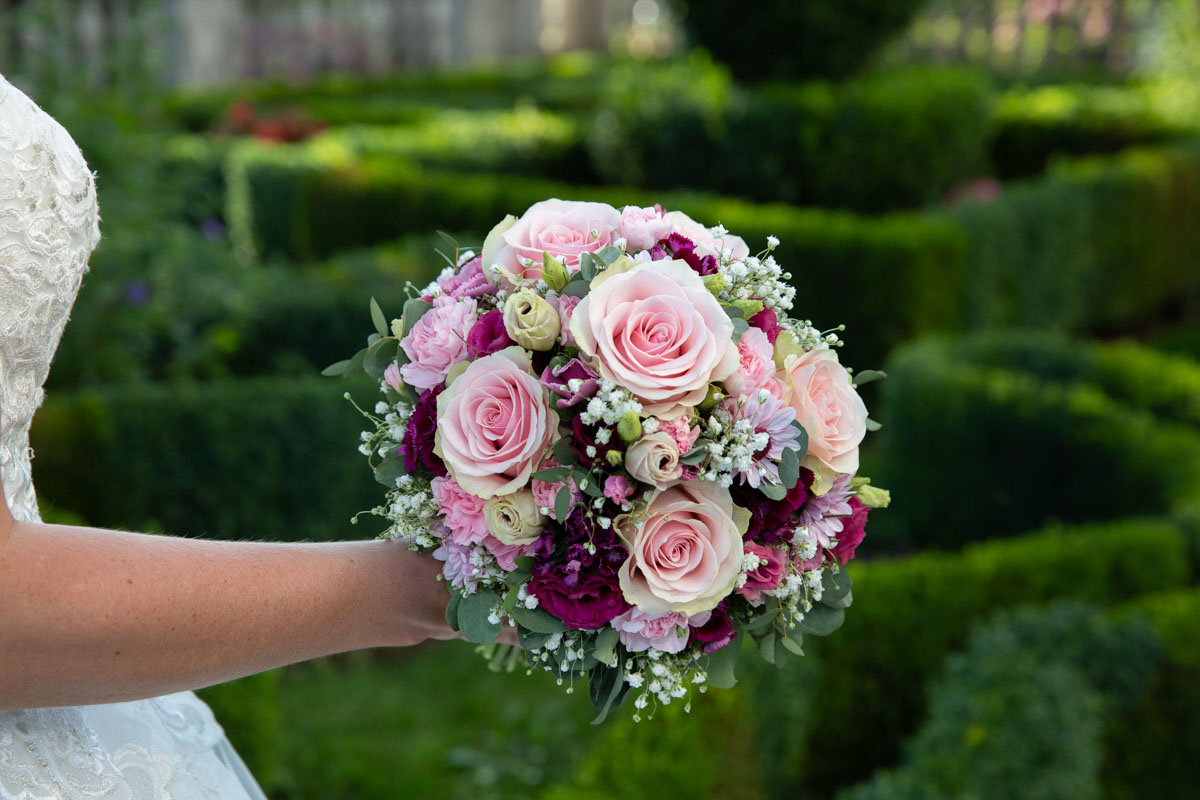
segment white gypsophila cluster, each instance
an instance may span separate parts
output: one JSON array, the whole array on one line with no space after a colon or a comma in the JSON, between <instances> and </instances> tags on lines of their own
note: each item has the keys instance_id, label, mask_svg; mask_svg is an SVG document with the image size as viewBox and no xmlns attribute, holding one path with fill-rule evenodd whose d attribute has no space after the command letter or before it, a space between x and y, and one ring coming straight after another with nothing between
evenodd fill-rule
<instances>
[{"instance_id":1,"label":"white gypsophila cluster","mask_svg":"<svg viewBox=\"0 0 1200 800\"><path fill-rule=\"evenodd\" d=\"M745 552L743 556L740 572L735 582L735 589L739 589L745 586L748 578L748 574L769 563L767 560L754 553Z\"/></svg>"},{"instance_id":2,"label":"white gypsophila cluster","mask_svg":"<svg viewBox=\"0 0 1200 800\"><path fill-rule=\"evenodd\" d=\"M585 636L581 631L570 630L552 634L541 647L529 649L527 653L533 667L539 667L544 670L556 674L556 684L562 686L565 680L568 684L567 693L573 693L573 682L580 677L581 669L586 658Z\"/></svg>"},{"instance_id":3,"label":"white gypsophila cluster","mask_svg":"<svg viewBox=\"0 0 1200 800\"><path fill-rule=\"evenodd\" d=\"M742 259L732 259L729 249L723 249L718 257L719 271L725 281L718 295L719 299L727 304L740 300L760 299L765 307L786 313L792 308L796 290L789 282L793 275L784 271L771 253L780 242L775 236L769 236L767 249L754 256L748 256ZM721 225L710 230L717 237L724 236L727 232Z\"/></svg>"},{"instance_id":4,"label":"white gypsophila cluster","mask_svg":"<svg viewBox=\"0 0 1200 800\"><path fill-rule=\"evenodd\" d=\"M528 582L521 584L518 588L517 602L525 608L530 610L537 609L539 602L537 596L528 592Z\"/></svg>"},{"instance_id":5,"label":"white gypsophila cluster","mask_svg":"<svg viewBox=\"0 0 1200 800\"><path fill-rule=\"evenodd\" d=\"M709 457L705 462L699 475L700 479L712 481L725 488L730 486L736 473L750 473L758 469L754 461L754 455L767 447L770 442L770 434L756 431L750 419L734 419L733 414L723 406L717 406L706 423Z\"/></svg>"},{"instance_id":6,"label":"white gypsophila cluster","mask_svg":"<svg viewBox=\"0 0 1200 800\"><path fill-rule=\"evenodd\" d=\"M674 700L689 696L693 685L702 693L707 690L707 674L697 666L697 653L689 649L673 654L652 649L631 657L627 663L624 679L632 689L642 689L633 702L635 710L633 721L641 721L641 714L652 702L667 706ZM690 712L690 698L684 710Z\"/></svg>"},{"instance_id":7,"label":"white gypsophila cluster","mask_svg":"<svg viewBox=\"0 0 1200 800\"><path fill-rule=\"evenodd\" d=\"M508 572L500 566L494 555L481 544L476 543L469 546L469 581L498 588L503 585ZM493 624L499 624L501 607L497 606L489 616Z\"/></svg>"},{"instance_id":8,"label":"white gypsophila cluster","mask_svg":"<svg viewBox=\"0 0 1200 800\"><path fill-rule=\"evenodd\" d=\"M388 502L384 514L393 524L384 535L388 538L396 539L408 544L411 549L427 549L435 547L440 543L440 538L434 533L439 516L440 509L429 482L407 474L397 478L395 490L389 493Z\"/></svg>"},{"instance_id":9,"label":"white gypsophila cluster","mask_svg":"<svg viewBox=\"0 0 1200 800\"><path fill-rule=\"evenodd\" d=\"M581 420L584 424L593 425L601 421L610 426L616 426L627 413L641 414L642 406L629 391L609 380L601 378L599 382L599 392L588 401L586 409L581 415Z\"/></svg>"}]
</instances>

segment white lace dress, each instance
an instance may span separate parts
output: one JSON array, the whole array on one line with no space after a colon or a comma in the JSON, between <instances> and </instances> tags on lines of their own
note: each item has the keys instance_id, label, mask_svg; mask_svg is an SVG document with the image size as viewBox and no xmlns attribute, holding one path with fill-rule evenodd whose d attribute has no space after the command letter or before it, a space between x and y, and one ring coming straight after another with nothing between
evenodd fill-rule
<instances>
[{"instance_id":1,"label":"white lace dress","mask_svg":"<svg viewBox=\"0 0 1200 800\"><path fill-rule=\"evenodd\" d=\"M28 432L35 409L41 404L44 381L92 251L99 238L97 203L91 174L70 135L0 75L0 475L10 508L18 521L39 519L31 476ZM81 707L0 712L0 797L21 800L104 798L108 800L154 798L178 800L265 798L206 705L189 692L137 702Z\"/></svg>"}]
</instances>

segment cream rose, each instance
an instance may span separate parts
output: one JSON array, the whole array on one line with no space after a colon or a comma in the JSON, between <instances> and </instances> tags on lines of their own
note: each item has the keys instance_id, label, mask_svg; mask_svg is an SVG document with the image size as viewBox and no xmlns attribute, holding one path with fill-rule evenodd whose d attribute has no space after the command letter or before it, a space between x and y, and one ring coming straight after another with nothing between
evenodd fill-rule
<instances>
[{"instance_id":1,"label":"cream rose","mask_svg":"<svg viewBox=\"0 0 1200 800\"><path fill-rule=\"evenodd\" d=\"M592 280L589 294L580 302L571 318L571 331L582 353L594 362L603 377L629 389L643 405L643 413L668 419L678 416L704 400L710 381L723 381L737 369L740 357L732 339L732 323L718 302L705 287L703 281L685 262L664 260L636 264L622 257Z\"/></svg>"},{"instance_id":2,"label":"cream rose","mask_svg":"<svg viewBox=\"0 0 1200 800\"><path fill-rule=\"evenodd\" d=\"M536 279L542 274L543 252L562 259L570 272L578 271L580 255L584 252L594 252L614 244L619 235L618 226L620 215L615 208L603 203L568 201L552 199L533 204L519 220L510 215L490 232L485 241L481 255L484 269L490 280L497 280L490 268L497 264L508 276Z\"/></svg>"},{"instance_id":3,"label":"cream rose","mask_svg":"<svg viewBox=\"0 0 1200 800\"><path fill-rule=\"evenodd\" d=\"M506 545L523 545L530 544L538 538L546 521L538 508L532 492L525 488L514 493L491 498L484 504L483 512L488 528L492 535Z\"/></svg>"},{"instance_id":4,"label":"cream rose","mask_svg":"<svg viewBox=\"0 0 1200 800\"><path fill-rule=\"evenodd\" d=\"M691 615L710 610L733 591L741 571L744 552L742 539L750 513L734 505L728 490L707 482L694 481L674 484L656 495L649 504L644 523L632 530L627 520L617 526L629 550L629 556L619 570L619 582L625 599L647 615L681 612Z\"/></svg>"},{"instance_id":5,"label":"cream rose","mask_svg":"<svg viewBox=\"0 0 1200 800\"><path fill-rule=\"evenodd\" d=\"M669 433L662 431L643 436L626 450L624 463L627 471L636 479L661 489L680 477L682 471L679 462L680 454L675 440Z\"/></svg>"},{"instance_id":6,"label":"cream rose","mask_svg":"<svg viewBox=\"0 0 1200 800\"><path fill-rule=\"evenodd\" d=\"M437 398L437 426L434 451L446 464L451 475L463 489L478 497L488 499L524 488L529 482L533 469L556 435L559 419L549 402L548 392L533 375L528 353L520 347L510 347L472 362L456 375L457 369L451 371L448 386Z\"/></svg>"},{"instance_id":7,"label":"cream rose","mask_svg":"<svg viewBox=\"0 0 1200 800\"><path fill-rule=\"evenodd\" d=\"M836 352L831 349L818 349L799 355L787 355L784 370L791 388L789 403L796 412L796 419L809 435L808 454L830 470L843 474L857 472L859 463L859 446L866 433L867 409L852 385L849 374L839 363Z\"/></svg>"},{"instance_id":8,"label":"cream rose","mask_svg":"<svg viewBox=\"0 0 1200 800\"><path fill-rule=\"evenodd\" d=\"M559 313L548 301L530 289L523 289L511 295L506 301L503 316L504 325L509 336L520 345L531 350L544 351L552 349L557 343L561 325Z\"/></svg>"}]
</instances>

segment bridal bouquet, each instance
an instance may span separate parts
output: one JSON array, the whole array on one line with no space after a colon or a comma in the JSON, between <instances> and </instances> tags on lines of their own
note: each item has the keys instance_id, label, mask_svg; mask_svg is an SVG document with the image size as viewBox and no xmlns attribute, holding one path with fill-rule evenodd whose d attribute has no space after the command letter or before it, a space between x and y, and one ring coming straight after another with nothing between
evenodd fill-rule
<instances>
[{"instance_id":1,"label":"bridal bouquet","mask_svg":"<svg viewBox=\"0 0 1200 800\"><path fill-rule=\"evenodd\" d=\"M775 237L757 255L722 227L706 228L678 211L547 199L494 227L478 254L457 247L437 281L416 292L390 324L374 300L370 305L377 331L360 353L325 370L334 376L364 370L379 380L383 394L361 444L388 496L373 512L389 520L385 535L442 560L450 598L447 621L473 643L492 644L505 624L515 626L522 648L485 647L496 663L524 660L570 684L586 676L600 719L632 692L637 711L707 688L732 686L738 649L750 637L766 660L779 665L801 650L802 634L827 635L839 626L852 597L845 566L862 540L869 507L886 505L888 495L857 474L859 444L873 426L855 387L881 373L852 374L838 362L838 334L790 317L795 290L774 257Z\"/></svg>"}]
</instances>

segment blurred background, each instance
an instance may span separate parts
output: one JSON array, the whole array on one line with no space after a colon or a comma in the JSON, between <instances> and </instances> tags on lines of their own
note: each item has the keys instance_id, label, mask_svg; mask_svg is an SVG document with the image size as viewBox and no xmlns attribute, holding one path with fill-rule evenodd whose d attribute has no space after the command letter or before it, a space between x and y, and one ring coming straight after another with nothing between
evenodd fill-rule
<instances>
[{"instance_id":1,"label":"blurred background","mask_svg":"<svg viewBox=\"0 0 1200 800\"><path fill-rule=\"evenodd\" d=\"M819 0L747 3L730 0L0 0L0 70L65 124L98 174L104 235L58 354L34 429L35 477L48 519L216 537L314 541L376 534L369 518L351 528L351 514L376 504L380 492L355 449L362 424L342 391L372 402L372 385L318 377L319 369L355 351L369 331L368 297L398 316L407 279L421 284L437 272L436 228L475 246L497 220L550 196L672 206L759 243L773 233L798 288L796 313L826 327L846 323L844 363L890 373L863 391L883 430L869 438L863 470L894 493L852 566L856 600L844 628L780 672L743 653L743 682L636 725L622 712L593 729L586 697L565 695L547 675L491 674L466 643L352 654L256 676L203 693L272 798L933 798L1126 798L1190 796L1200 758L1200 6L1197 0Z\"/></svg>"}]
</instances>

